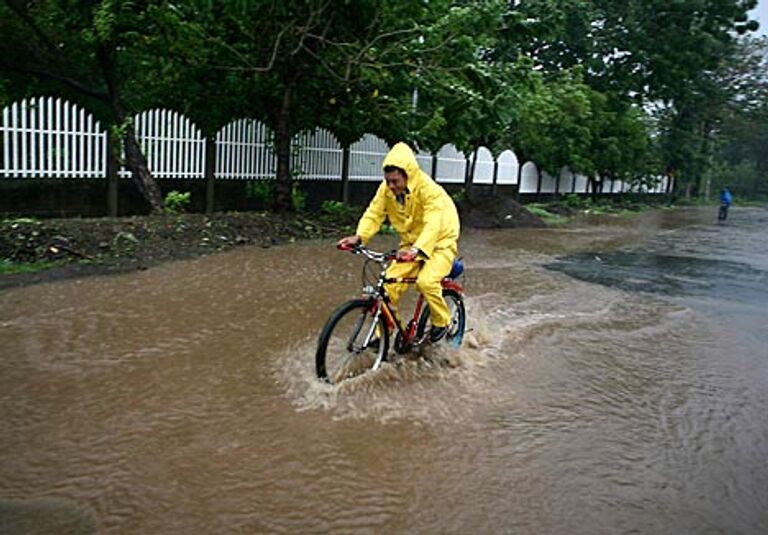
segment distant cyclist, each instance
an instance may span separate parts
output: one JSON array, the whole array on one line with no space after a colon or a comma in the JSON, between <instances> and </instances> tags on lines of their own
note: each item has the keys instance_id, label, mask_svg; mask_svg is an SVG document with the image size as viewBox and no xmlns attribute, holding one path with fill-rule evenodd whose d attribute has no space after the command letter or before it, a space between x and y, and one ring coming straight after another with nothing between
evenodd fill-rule
<instances>
[{"instance_id":1,"label":"distant cyclist","mask_svg":"<svg viewBox=\"0 0 768 535\"><path fill-rule=\"evenodd\" d=\"M413 152L406 143L395 144L383 162L384 179L358 224L356 234L339 240L339 246L349 246L368 242L379 230L386 217L401 237L397 257L398 263L393 263L387 270L388 277L395 278L417 277L416 286L430 307L432 328L429 341L436 342L444 336L451 321L450 311L442 295L441 280L449 274L457 254L460 224L456 206L445 190L420 168ZM408 284L394 283L386 287L392 302L396 306L400 296L407 288Z\"/></svg>"},{"instance_id":2,"label":"distant cyclist","mask_svg":"<svg viewBox=\"0 0 768 535\"><path fill-rule=\"evenodd\" d=\"M732 203L732 195L728 187L724 187L720 194L720 205L718 215L718 221L724 221L727 219L728 213L729 208Z\"/></svg>"}]
</instances>

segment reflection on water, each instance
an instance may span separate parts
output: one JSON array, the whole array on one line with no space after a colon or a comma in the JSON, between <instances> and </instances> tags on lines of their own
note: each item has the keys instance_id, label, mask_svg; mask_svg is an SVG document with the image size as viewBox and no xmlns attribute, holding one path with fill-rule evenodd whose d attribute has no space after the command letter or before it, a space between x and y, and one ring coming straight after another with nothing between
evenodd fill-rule
<instances>
[{"instance_id":1,"label":"reflection on water","mask_svg":"<svg viewBox=\"0 0 768 535\"><path fill-rule=\"evenodd\" d=\"M666 255L642 250L602 253L587 252L568 255L544 266L550 269L563 272L582 280L606 285L630 291L644 291L678 296L695 295L726 297L759 303L768 303L768 271L755 268L747 264L725 260Z\"/></svg>"},{"instance_id":2,"label":"reflection on water","mask_svg":"<svg viewBox=\"0 0 768 535\"><path fill-rule=\"evenodd\" d=\"M653 533L763 533L768 531L768 344L765 283L768 247L765 210L735 209L726 226L712 225L709 209L648 213L630 222L598 218L567 229L464 232L461 247L466 260L469 322L466 344L457 351L439 347L332 388L313 376L316 337L333 308L359 291L360 260L321 243L267 249L253 248L159 267L141 273L36 286L0 292L0 531L51 533L162 533L354 531L376 532Z\"/></svg>"}]
</instances>

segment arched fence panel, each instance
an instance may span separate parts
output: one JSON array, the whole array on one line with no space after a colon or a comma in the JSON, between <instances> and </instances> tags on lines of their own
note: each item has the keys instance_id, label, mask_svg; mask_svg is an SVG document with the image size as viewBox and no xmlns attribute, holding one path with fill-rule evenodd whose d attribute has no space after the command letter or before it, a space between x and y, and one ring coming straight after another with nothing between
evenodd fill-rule
<instances>
[{"instance_id":1,"label":"arched fence panel","mask_svg":"<svg viewBox=\"0 0 768 535\"><path fill-rule=\"evenodd\" d=\"M518 179L519 163L516 154L510 150L505 150L498 156L497 184L502 185L506 185L517 184Z\"/></svg>"},{"instance_id":2,"label":"arched fence panel","mask_svg":"<svg viewBox=\"0 0 768 535\"><path fill-rule=\"evenodd\" d=\"M109 213L117 213L117 182L114 174L127 178L131 173L124 166L116 170L108 165L109 137L106 129L86 110L63 99L50 97L36 97L15 102L0 110L0 179L29 179L108 178ZM205 139L199 129L186 117L171 110L153 109L134 115L133 124L137 140L147 158L149 169L157 179L206 179L206 210L213 210L214 181L274 179L277 167L274 133L258 120L244 118L235 120L221 128L213 138ZM382 165L389 148L385 140L368 133L351 146L347 161L338 139L328 130L318 128L298 135L291 140L291 171L298 180L337 181L348 175L351 182L381 181ZM488 147L480 147L476 153L473 181L478 184L492 184L495 166L498 185L517 185L520 193L552 192L589 194L587 176L574 174L566 167L555 177L542 173L542 184L538 184L538 169L532 161L522 165L513 150L504 150L495 161ZM441 183L464 184L474 154L468 158L452 144L446 144L437 153L417 152L416 157L421 168ZM643 184L606 180L597 183L597 191L604 193L644 192L665 195L673 183L673 177L657 176ZM348 199L346 185L341 189L343 198ZM241 188L223 188L222 191L239 191ZM355 193L366 190L357 186ZM196 186L189 186L191 190L200 191ZM350 167L343 170L345 160Z\"/></svg>"},{"instance_id":3,"label":"arched fence panel","mask_svg":"<svg viewBox=\"0 0 768 535\"><path fill-rule=\"evenodd\" d=\"M651 193L660 194L665 192L666 184L666 177L658 175L654 177L654 185L652 189L651 188Z\"/></svg>"},{"instance_id":4,"label":"arched fence panel","mask_svg":"<svg viewBox=\"0 0 768 535\"><path fill-rule=\"evenodd\" d=\"M473 179L473 183L480 184L492 184L493 180L495 161L491 152L487 147L478 147L477 152Z\"/></svg>"},{"instance_id":5,"label":"arched fence panel","mask_svg":"<svg viewBox=\"0 0 768 535\"><path fill-rule=\"evenodd\" d=\"M300 180L329 180L340 181L342 173L343 152L340 144L336 137L328 130L322 128L318 128L313 131L305 131L293 137L291 151L292 157L292 170L296 178Z\"/></svg>"},{"instance_id":6,"label":"arched fence panel","mask_svg":"<svg viewBox=\"0 0 768 535\"><path fill-rule=\"evenodd\" d=\"M464 183L467 163L466 157L453 144L446 144L438 151L437 158L437 170L435 180L444 183Z\"/></svg>"},{"instance_id":7,"label":"arched fence panel","mask_svg":"<svg viewBox=\"0 0 768 535\"><path fill-rule=\"evenodd\" d=\"M529 161L524 163L521 170L521 174L520 193L537 193L538 172L535 163Z\"/></svg>"},{"instance_id":8,"label":"arched fence panel","mask_svg":"<svg viewBox=\"0 0 768 535\"><path fill-rule=\"evenodd\" d=\"M54 97L39 97L17 102L3 108L0 126L0 177L15 178L102 178L106 176L107 145L107 135L92 115L76 105Z\"/></svg>"},{"instance_id":9,"label":"arched fence panel","mask_svg":"<svg viewBox=\"0 0 768 535\"><path fill-rule=\"evenodd\" d=\"M588 179L585 175L581 174L577 174L576 177L574 192L577 193L588 193Z\"/></svg>"},{"instance_id":10,"label":"arched fence panel","mask_svg":"<svg viewBox=\"0 0 768 535\"><path fill-rule=\"evenodd\" d=\"M383 176L383 171L382 167L384 159L389 151L389 146L385 141L377 136L370 134L366 134L359 140L350 146L349 169L349 181L381 181Z\"/></svg>"},{"instance_id":11,"label":"arched fence panel","mask_svg":"<svg viewBox=\"0 0 768 535\"><path fill-rule=\"evenodd\" d=\"M434 157L432 153L425 151L419 151L415 153L417 161L419 165L420 169L432 177L432 170Z\"/></svg>"},{"instance_id":12,"label":"arched fence panel","mask_svg":"<svg viewBox=\"0 0 768 535\"><path fill-rule=\"evenodd\" d=\"M205 175L205 141L200 131L188 118L177 112L165 109L153 109L134 115L134 123L137 139L147 159L148 167L155 178L166 179L202 179ZM120 177L129 177L131 173L124 165L119 172Z\"/></svg>"},{"instance_id":13,"label":"arched fence panel","mask_svg":"<svg viewBox=\"0 0 768 535\"><path fill-rule=\"evenodd\" d=\"M251 180L274 179L276 172L276 158L273 150L274 142L274 136L270 129L258 120L250 119L240 119L231 122L218 131L215 138L216 154L215 176L219 179Z\"/></svg>"},{"instance_id":14,"label":"arched fence panel","mask_svg":"<svg viewBox=\"0 0 768 535\"><path fill-rule=\"evenodd\" d=\"M547 172L542 170L541 190L539 191L542 193L554 193L557 183L558 179Z\"/></svg>"},{"instance_id":15,"label":"arched fence panel","mask_svg":"<svg viewBox=\"0 0 768 535\"><path fill-rule=\"evenodd\" d=\"M573 179L574 174L569 168L563 167L559 173L558 182L558 192L562 194L565 193L572 193L574 180Z\"/></svg>"}]
</instances>

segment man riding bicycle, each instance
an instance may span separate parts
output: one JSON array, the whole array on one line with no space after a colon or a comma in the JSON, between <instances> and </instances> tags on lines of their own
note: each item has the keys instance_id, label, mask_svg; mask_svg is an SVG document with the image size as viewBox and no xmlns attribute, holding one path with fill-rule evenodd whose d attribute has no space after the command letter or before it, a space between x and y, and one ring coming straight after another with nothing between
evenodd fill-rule
<instances>
[{"instance_id":1,"label":"man riding bicycle","mask_svg":"<svg viewBox=\"0 0 768 535\"><path fill-rule=\"evenodd\" d=\"M432 328L430 332L430 341L437 342L445 335L450 322L450 311L442 295L441 280L448 275L457 254L457 244L460 232L460 224L457 209L448 193L420 168L413 152L407 144L400 142L390 150L383 163L384 179L359 222L356 234L340 239L337 245L344 247L367 243L379 230L387 217L399 235L400 241L397 259L387 270L387 276L393 278L417 277L416 286L430 307ZM392 283L386 286L392 303L396 306L400 297L409 285L401 283Z\"/></svg>"},{"instance_id":2,"label":"man riding bicycle","mask_svg":"<svg viewBox=\"0 0 768 535\"><path fill-rule=\"evenodd\" d=\"M718 213L718 220L723 221L727 219L728 213L729 208L732 203L733 198L731 193L728 187L724 187L720 194L720 205Z\"/></svg>"}]
</instances>

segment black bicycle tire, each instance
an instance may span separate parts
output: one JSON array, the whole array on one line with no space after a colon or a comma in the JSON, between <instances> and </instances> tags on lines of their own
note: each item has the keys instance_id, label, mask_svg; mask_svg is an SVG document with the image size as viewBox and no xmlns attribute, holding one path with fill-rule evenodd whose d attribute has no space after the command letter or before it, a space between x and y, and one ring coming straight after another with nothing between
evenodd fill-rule
<instances>
[{"instance_id":1,"label":"black bicycle tire","mask_svg":"<svg viewBox=\"0 0 768 535\"><path fill-rule=\"evenodd\" d=\"M459 325L459 331L453 335L454 340L459 335L458 343L452 344L456 346L461 345L466 329L466 310L463 297L460 293L455 290L448 288L443 288L442 293L444 299L454 299L457 304L460 316ZM417 326L417 340L425 336L426 327L426 323L431 316L431 312L428 306L425 306L420 315Z\"/></svg>"},{"instance_id":2,"label":"black bicycle tire","mask_svg":"<svg viewBox=\"0 0 768 535\"><path fill-rule=\"evenodd\" d=\"M347 302L338 307L331 315L322 330L318 340L318 345L316 353L316 374L318 378L327 382L331 382L327 375L326 360L328 344L336 326L346 315L360 308L360 314L370 309L372 304L370 299L355 299ZM380 317L378 321L383 333L379 343L383 345L383 354L382 361L386 361L389 348L389 335L387 323L383 317Z\"/></svg>"}]
</instances>

